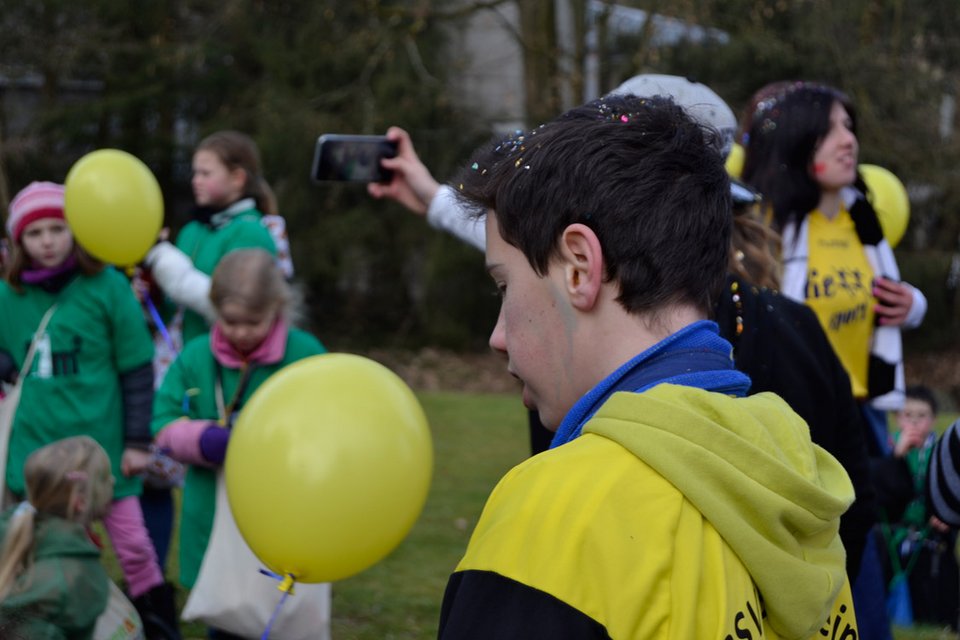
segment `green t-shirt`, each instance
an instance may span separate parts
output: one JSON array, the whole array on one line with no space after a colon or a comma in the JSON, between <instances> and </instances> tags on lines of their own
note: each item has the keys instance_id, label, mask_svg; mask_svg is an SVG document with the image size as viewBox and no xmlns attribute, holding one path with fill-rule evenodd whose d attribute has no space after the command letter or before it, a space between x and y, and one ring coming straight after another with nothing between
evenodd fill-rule
<instances>
[{"instance_id":1,"label":"green t-shirt","mask_svg":"<svg viewBox=\"0 0 960 640\"><path fill-rule=\"evenodd\" d=\"M5 282L0 283L0 349L7 350L21 367L32 338L45 312L56 302L57 306L38 345L29 374L25 378L10 438L6 474L7 487L18 496L24 493L23 466L28 455L38 448L62 438L84 434L91 436L103 446L109 456L116 481L113 496L120 498L141 493L141 481L137 478L126 478L119 472L124 445L123 411L119 376L151 362L154 348L143 314L126 278L109 266L94 276L79 275L58 293L50 293L36 286L25 285L20 295Z\"/></svg>"},{"instance_id":2,"label":"green t-shirt","mask_svg":"<svg viewBox=\"0 0 960 640\"><path fill-rule=\"evenodd\" d=\"M216 401L215 384L218 367L211 352L209 334L204 334L189 342L169 369L155 397L152 428L154 434L173 421L184 417L195 420L215 420L219 418ZM216 500L216 472L208 468L188 466L182 497L180 532L180 583L188 588L193 587L208 541L213 522ZM283 367L298 360L326 352L323 346L313 335L292 327L289 331L283 359L278 363L253 369L242 400L238 405L241 409L248 398L268 377ZM236 391L240 377L240 370L221 367L223 401L228 404Z\"/></svg>"},{"instance_id":3,"label":"green t-shirt","mask_svg":"<svg viewBox=\"0 0 960 640\"><path fill-rule=\"evenodd\" d=\"M188 223L179 233L175 245L191 258L195 267L201 272L211 275L219 262L230 251L243 248L263 248L276 256L275 242L269 232L261 223L262 214L255 208L235 214L224 226L217 228L195 221ZM208 331L209 327L205 319L194 311L186 309L184 313L182 332L184 345L195 337Z\"/></svg>"}]
</instances>

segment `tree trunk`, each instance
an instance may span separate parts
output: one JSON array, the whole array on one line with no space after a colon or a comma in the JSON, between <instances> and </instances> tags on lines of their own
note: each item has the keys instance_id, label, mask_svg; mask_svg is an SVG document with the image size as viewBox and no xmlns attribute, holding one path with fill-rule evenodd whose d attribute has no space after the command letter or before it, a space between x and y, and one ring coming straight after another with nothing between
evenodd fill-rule
<instances>
[{"instance_id":1,"label":"tree trunk","mask_svg":"<svg viewBox=\"0 0 960 640\"><path fill-rule=\"evenodd\" d=\"M520 20L521 43L524 49L524 67L525 109L528 124L533 126L551 119L559 114L561 102L558 87L558 82L556 13L554 3L537 0L519 0L518 4Z\"/></svg>"}]
</instances>

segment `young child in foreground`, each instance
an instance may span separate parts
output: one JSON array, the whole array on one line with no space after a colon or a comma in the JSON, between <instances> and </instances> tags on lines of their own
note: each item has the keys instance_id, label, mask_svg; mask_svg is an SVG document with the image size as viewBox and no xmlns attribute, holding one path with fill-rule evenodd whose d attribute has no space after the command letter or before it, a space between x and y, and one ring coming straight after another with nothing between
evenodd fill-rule
<instances>
[{"instance_id":1,"label":"young child in foreground","mask_svg":"<svg viewBox=\"0 0 960 640\"><path fill-rule=\"evenodd\" d=\"M3 541L0 553L0 637L22 639L91 638L98 619L105 611L110 595L110 580L101 564L99 548L93 543L87 528L92 521L103 517L111 503L114 483L108 458L103 448L88 436L74 436L46 445L29 456L24 466L26 500L0 515L0 535ZM139 621L131 618L129 631L135 632Z\"/></svg>"}]
</instances>

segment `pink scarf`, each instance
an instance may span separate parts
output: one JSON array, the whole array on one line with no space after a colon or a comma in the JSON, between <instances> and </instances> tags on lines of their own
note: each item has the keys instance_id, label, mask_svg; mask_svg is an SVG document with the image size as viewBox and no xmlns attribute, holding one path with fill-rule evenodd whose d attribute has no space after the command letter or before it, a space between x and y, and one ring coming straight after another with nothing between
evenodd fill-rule
<instances>
[{"instance_id":1,"label":"pink scarf","mask_svg":"<svg viewBox=\"0 0 960 640\"><path fill-rule=\"evenodd\" d=\"M211 351L216 359L222 366L236 370L246 364L270 365L279 362L284 358L289 327L283 316L278 316L264 340L250 353L246 355L239 353L235 348L224 336L218 323L214 324L210 336Z\"/></svg>"}]
</instances>

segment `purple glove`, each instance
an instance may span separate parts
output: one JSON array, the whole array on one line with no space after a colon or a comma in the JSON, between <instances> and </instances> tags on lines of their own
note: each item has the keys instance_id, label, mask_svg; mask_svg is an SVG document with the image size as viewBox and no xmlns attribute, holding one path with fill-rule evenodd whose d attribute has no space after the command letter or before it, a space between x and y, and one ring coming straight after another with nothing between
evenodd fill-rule
<instances>
[{"instance_id":1,"label":"purple glove","mask_svg":"<svg viewBox=\"0 0 960 640\"><path fill-rule=\"evenodd\" d=\"M200 442L203 434L207 429L212 428L220 429L220 427L208 420L187 420L183 419L169 424L158 433L155 440L157 446L172 458L183 463L207 467L215 467L203 455Z\"/></svg>"},{"instance_id":2,"label":"purple glove","mask_svg":"<svg viewBox=\"0 0 960 640\"><path fill-rule=\"evenodd\" d=\"M199 444L203 458L209 463L218 466L223 465L231 431L216 424L212 424L202 433Z\"/></svg>"}]
</instances>

